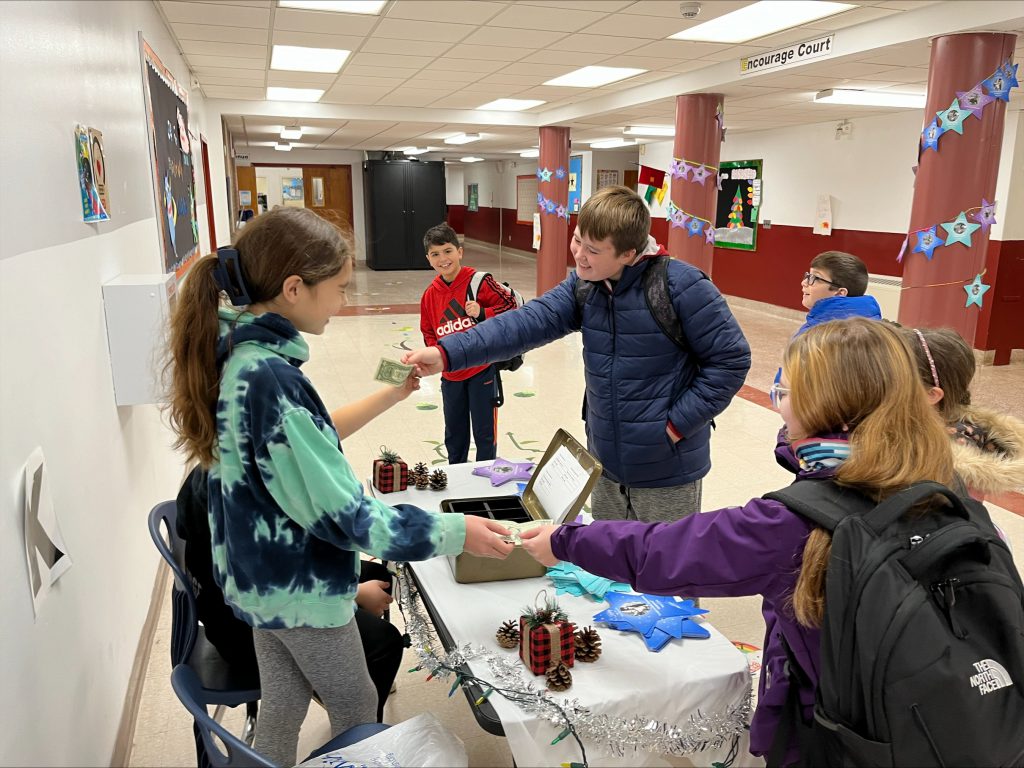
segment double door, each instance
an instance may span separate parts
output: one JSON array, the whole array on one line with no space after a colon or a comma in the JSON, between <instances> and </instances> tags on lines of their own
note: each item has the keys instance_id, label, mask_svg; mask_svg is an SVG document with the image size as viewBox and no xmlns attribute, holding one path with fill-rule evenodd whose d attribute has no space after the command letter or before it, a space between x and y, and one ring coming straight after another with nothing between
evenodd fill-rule
<instances>
[{"instance_id":1,"label":"double door","mask_svg":"<svg viewBox=\"0 0 1024 768\"><path fill-rule=\"evenodd\" d=\"M427 229L446 220L444 162L389 160L368 160L363 163L366 209L367 266L376 270L429 269L422 243L423 236Z\"/></svg>"}]
</instances>

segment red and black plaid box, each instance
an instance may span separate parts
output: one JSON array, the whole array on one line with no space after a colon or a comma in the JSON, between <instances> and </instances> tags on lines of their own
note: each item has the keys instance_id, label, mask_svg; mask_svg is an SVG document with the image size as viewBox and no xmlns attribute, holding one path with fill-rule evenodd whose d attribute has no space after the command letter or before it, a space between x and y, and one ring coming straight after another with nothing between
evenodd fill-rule
<instances>
[{"instance_id":1,"label":"red and black plaid box","mask_svg":"<svg viewBox=\"0 0 1024 768\"><path fill-rule=\"evenodd\" d=\"M408 485L408 464L395 455L394 461L390 461L386 458L379 458L374 460L373 469L373 486L383 493L388 493L406 490Z\"/></svg>"},{"instance_id":2,"label":"red and black plaid box","mask_svg":"<svg viewBox=\"0 0 1024 768\"><path fill-rule=\"evenodd\" d=\"M531 629L525 616L520 616L520 656L526 666L536 675L545 674L550 667L560 662L564 663L567 667L573 667L575 655L575 625L567 621L558 621L554 623L544 624Z\"/></svg>"}]
</instances>

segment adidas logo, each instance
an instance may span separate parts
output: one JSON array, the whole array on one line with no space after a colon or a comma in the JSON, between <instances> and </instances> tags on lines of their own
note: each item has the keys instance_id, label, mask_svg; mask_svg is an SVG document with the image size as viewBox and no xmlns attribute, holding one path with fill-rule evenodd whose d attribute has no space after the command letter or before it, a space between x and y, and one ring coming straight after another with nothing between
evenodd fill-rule
<instances>
[{"instance_id":1,"label":"adidas logo","mask_svg":"<svg viewBox=\"0 0 1024 768\"><path fill-rule=\"evenodd\" d=\"M989 659L985 659L972 663L977 673L970 677L971 688L977 688L982 696L999 689L1012 686L1013 681L1004 667L996 661Z\"/></svg>"},{"instance_id":2,"label":"adidas logo","mask_svg":"<svg viewBox=\"0 0 1024 768\"><path fill-rule=\"evenodd\" d=\"M472 319L466 317L454 320L450 320L436 328L436 335L440 337L453 333L472 328L475 324Z\"/></svg>"}]
</instances>

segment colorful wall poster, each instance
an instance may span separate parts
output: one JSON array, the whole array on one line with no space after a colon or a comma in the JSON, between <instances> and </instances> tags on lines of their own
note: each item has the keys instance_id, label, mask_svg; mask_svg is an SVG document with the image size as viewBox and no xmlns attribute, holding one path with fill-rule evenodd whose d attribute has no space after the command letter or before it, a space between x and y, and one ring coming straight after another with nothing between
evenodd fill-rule
<instances>
[{"instance_id":1,"label":"colorful wall poster","mask_svg":"<svg viewBox=\"0 0 1024 768\"><path fill-rule=\"evenodd\" d=\"M105 177L106 170L104 157L102 132L78 124L75 129L76 145L76 154L82 206L83 220L87 222L105 221L110 218Z\"/></svg>"},{"instance_id":2,"label":"colorful wall poster","mask_svg":"<svg viewBox=\"0 0 1024 768\"><path fill-rule=\"evenodd\" d=\"M720 164L714 240L716 247L755 251L756 247L759 209L762 203L762 159L743 161L725 161Z\"/></svg>"},{"instance_id":3,"label":"colorful wall poster","mask_svg":"<svg viewBox=\"0 0 1024 768\"><path fill-rule=\"evenodd\" d=\"M571 213L578 213L582 202L582 163L583 159L581 155L572 155L569 160L568 183L568 198L567 207Z\"/></svg>"},{"instance_id":4,"label":"colorful wall poster","mask_svg":"<svg viewBox=\"0 0 1024 768\"><path fill-rule=\"evenodd\" d=\"M304 186L302 177L282 177L282 201L284 206L289 207L304 207Z\"/></svg>"},{"instance_id":5,"label":"colorful wall poster","mask_svg":"<svg viewBox=\"0 0 1024 768\"><path fill-rule=\"evenodd\" d=\"M143 77L150 143L150 150L158 224L165 271L174 271L180 277L185 273L198 252L199 237L196 210L194 166L188 128L188 93L174 78L140 34L143 64Z\"/></svg>"},{"instance_id":6,"label":"colorful wall poster","mask_svg":"<svg viewBox=\"0 0 1024 768\"><path fill-rule=\"evenodd\" d=\"M475 183L468 185L467 194L467 211L476 212L479 210L479 185Z\"/></svg>"}]
</instances>

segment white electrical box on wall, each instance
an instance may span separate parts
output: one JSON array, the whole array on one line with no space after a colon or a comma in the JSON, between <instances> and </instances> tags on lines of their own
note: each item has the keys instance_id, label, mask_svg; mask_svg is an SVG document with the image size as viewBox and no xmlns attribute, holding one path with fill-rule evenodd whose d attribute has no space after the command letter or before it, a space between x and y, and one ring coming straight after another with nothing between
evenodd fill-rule
<instances>
[{"instance_id":1,"label":"white electrical box on wall","mask_svg":"<svg viewBox=\"0 0 1024 768\"><path fill-rule=\"evenodd\" d=\"M108 342L116 405L123 406L160 403L166 400L162 379L163 360L175 297L177 281L174 273L154 275L121 275L102 286Z\"/></svg>"}]
</instances>

